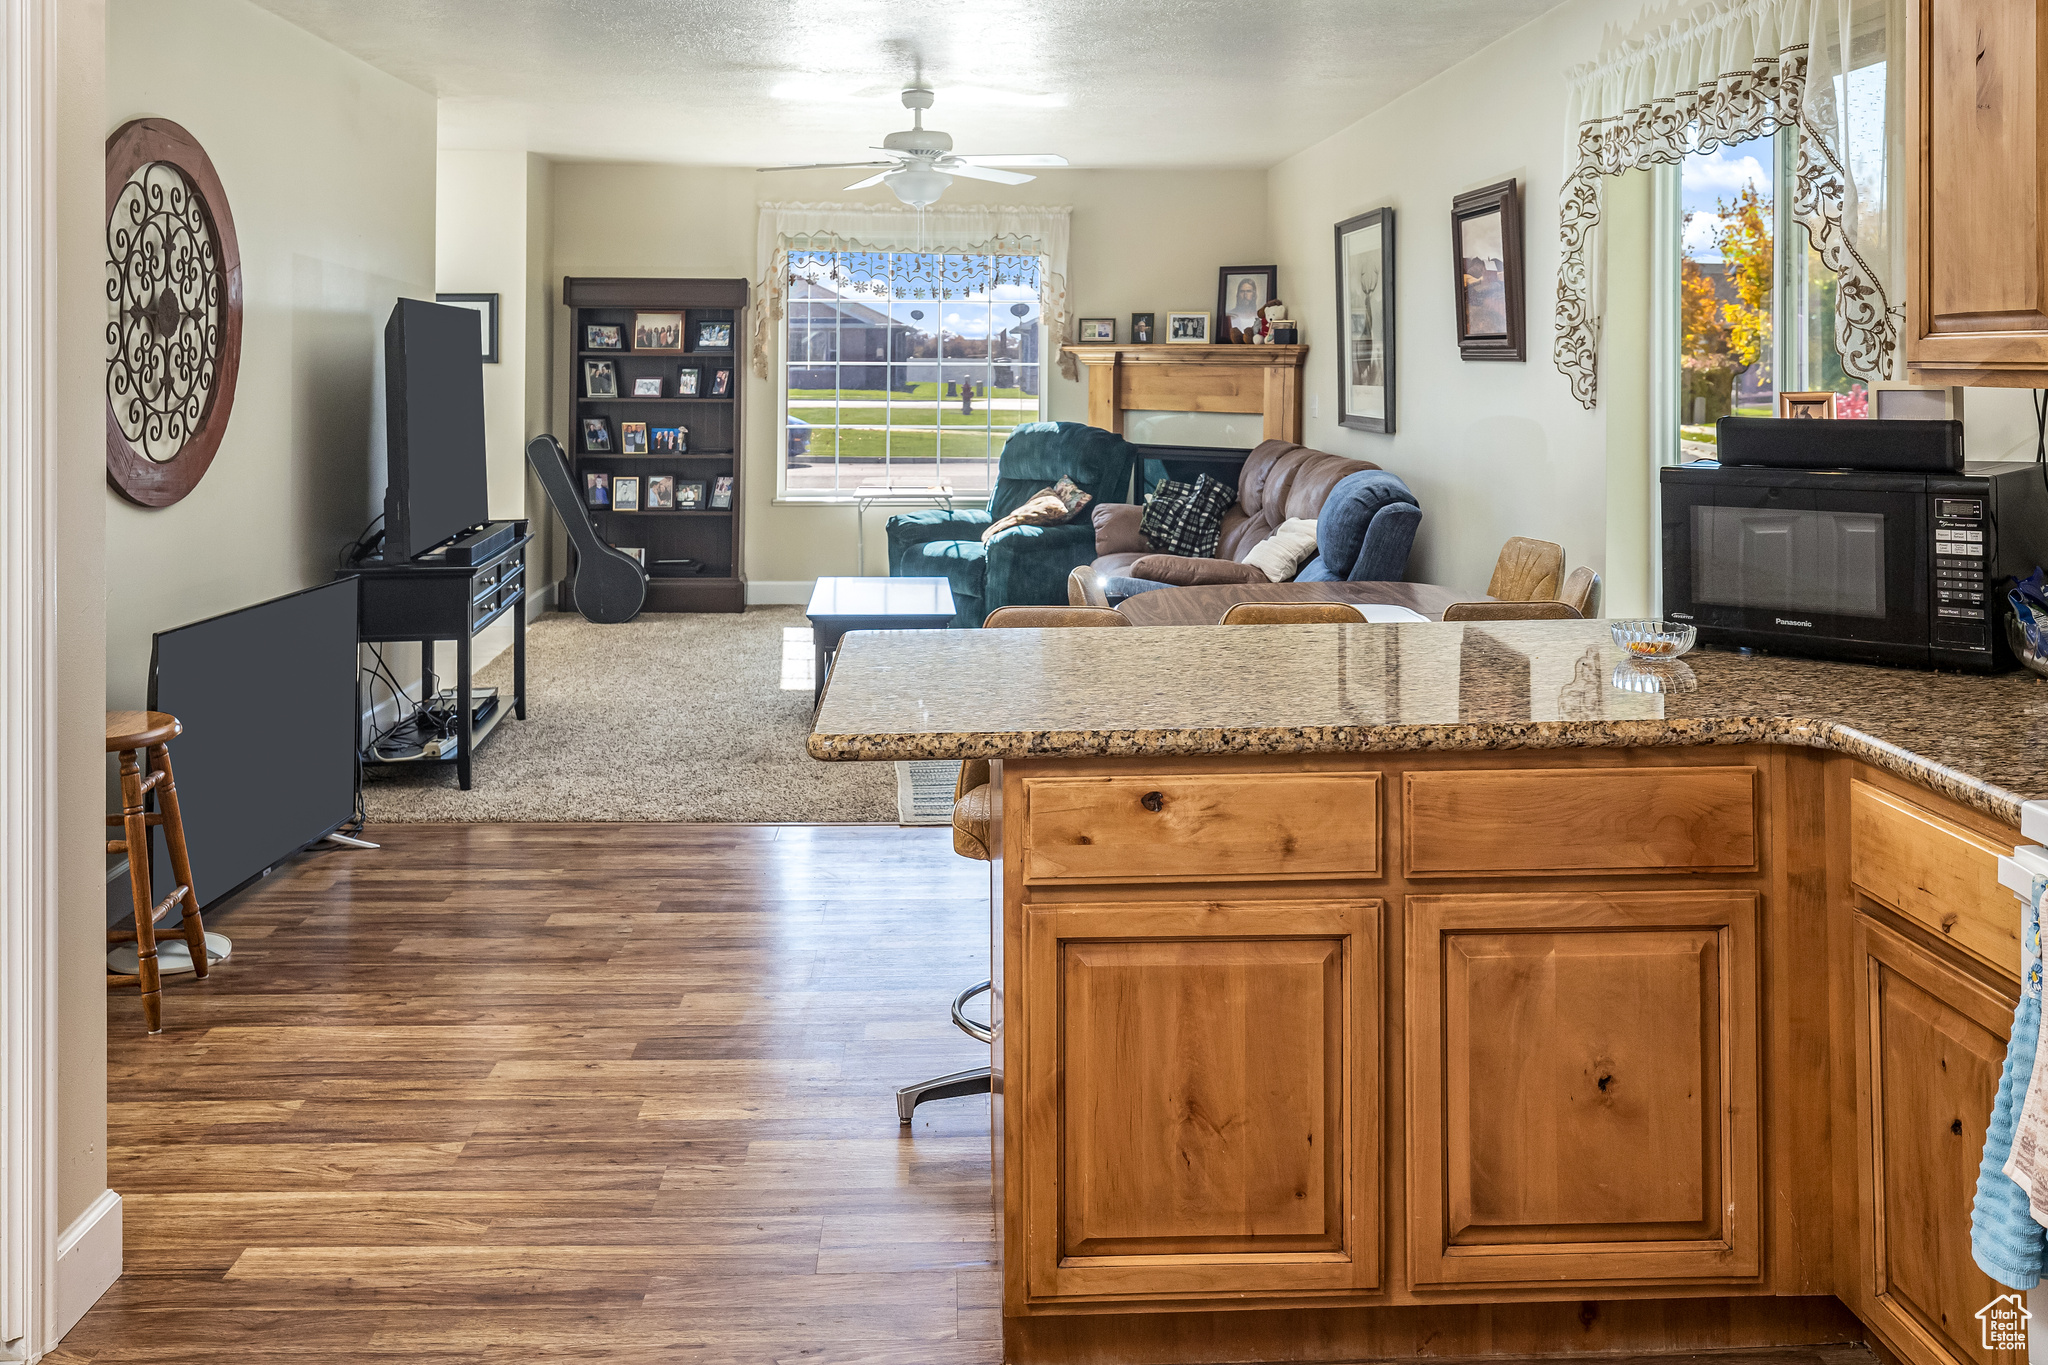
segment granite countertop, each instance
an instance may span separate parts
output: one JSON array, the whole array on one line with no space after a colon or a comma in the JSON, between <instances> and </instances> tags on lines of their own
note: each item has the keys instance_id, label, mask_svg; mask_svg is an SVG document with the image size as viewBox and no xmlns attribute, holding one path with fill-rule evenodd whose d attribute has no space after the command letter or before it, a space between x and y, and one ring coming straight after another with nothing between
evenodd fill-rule
<instances>
[{"instance_id":1,"label":"granite countertop","mask_svg":"<svg viewBox=\"0 0 2048 1365\"><path fill-rule=\"evenodd\" d=\"M810 755L825 760L1244 754L1769 743L1811 746L1849 753L2017 826L2021 800L2048 798L2048 682L2022 670L1986 677L1699 648L1672 663L1640 668L1611 641L1606 621L1504 623L871 632L846 636L808 742ZM1619 688L1617 666L1626 682L1662 671L1687 690L1659 694Z\"/></svg>"}]
</instances>

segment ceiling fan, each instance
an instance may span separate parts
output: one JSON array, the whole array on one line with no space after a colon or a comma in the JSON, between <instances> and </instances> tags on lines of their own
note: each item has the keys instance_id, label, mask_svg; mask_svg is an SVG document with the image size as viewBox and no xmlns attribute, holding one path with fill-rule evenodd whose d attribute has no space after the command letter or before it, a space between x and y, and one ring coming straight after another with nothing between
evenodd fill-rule
<instances>
[{"instance_id":1,"label":"ceiling fan","mask_svg":"<svg viewBox=\"0 0 2048 1365\"><path fill-rule=\"evenodd\" d=\"M879 149L890 154L893 159L843 163L819 163L759 168L764 171L841 168L877 169L877 173L844 188L851 191L884 183L906 204L920 209L938 200L955 176L1007 184L1023 184L1036 177L999 168L1017 166L1046 167L1067 166L1066 158L1055 154L1014 154L986 155L953 153L952 137L943 131L923 129L922 113L934 104L935 94L930 88L912 87L901 91L902 104L913 112L913 128L888 135Z\"/></svg>"}]
</instances>

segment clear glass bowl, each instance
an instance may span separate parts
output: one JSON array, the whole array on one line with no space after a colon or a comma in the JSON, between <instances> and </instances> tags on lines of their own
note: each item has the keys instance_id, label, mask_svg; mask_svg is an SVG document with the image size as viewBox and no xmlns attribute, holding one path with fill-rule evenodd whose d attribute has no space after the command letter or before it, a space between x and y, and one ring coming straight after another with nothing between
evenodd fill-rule
<instances>
[{"instance_id":1,"label":"clear glass bowl","mask_svg":"<svg viewBox=\"0 0 2048 1365\"><path fill-rule=\"evenodd\" d=\"M1681 623L1657 620L1636 619L1612 621L1610 629L1614 643L1635 658L1645 660L1667 660L1674 659L1690 650L1697 636L1693 626Z\"/></svg>"},{"instance_id":2,"label":"clear glass bowl","mask_svg":"<svg viewBox=\"0 0 2048 1365\"><path fill-rule=\"evenodd\" d=\"M1610 685L1621 691L1650 694L1674 694L1695 691L1699 686L1697 676L1682 662L1648 660L1640 662L1631 659L1617 663L1610 677Z\"/></svg>"}]
</instances>

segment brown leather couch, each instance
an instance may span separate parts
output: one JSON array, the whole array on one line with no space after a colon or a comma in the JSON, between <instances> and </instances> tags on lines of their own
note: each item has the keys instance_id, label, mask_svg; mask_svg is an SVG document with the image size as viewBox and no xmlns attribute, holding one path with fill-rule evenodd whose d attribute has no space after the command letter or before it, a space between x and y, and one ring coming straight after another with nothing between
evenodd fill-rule
<instances>
[{"instance_id":1,"label":"brown leather couch","mask_svg":"<svg viewBox=\"0 0 2048 1365\"><path fill-rule=\"evenodd\" d=\"M1242 562L1242 557L1291 518L1318 519L1336 485L1351 475L1380 468L1372 463L1343 457L1279 440L1268 440L1254 449L1240 469L1236 501L1223 516L1217 558L1206 559L1151 553L1140 531L1144 508L1133 504L1099 504L1093 515L1097 555L1092 565L1105 581L1113 598L1155 586L1268 581L1263 571ZM1303 570L1300 578L1345 579L1349 564L1318 567L1321 557Z\"/></svg>"}]
</instances>

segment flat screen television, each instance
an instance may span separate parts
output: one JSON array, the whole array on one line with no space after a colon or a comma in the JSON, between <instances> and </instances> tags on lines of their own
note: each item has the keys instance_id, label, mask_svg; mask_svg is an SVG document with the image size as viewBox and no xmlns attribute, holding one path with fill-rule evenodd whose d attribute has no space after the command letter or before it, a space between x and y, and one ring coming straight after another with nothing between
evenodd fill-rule
<instances>
[{"instance_id":1,"label":"flat screen television","mask_svg":"<svg viewBox=\"0 0 2048 1365\"><path fill-rule=\"evenodd\" d=\"M385 328L387 423L387 486L385 508L385 557L388 562L416 558L488 519L488 502L480 318L475 310L412 299L399 299Z\"/></svg>"},{"instance_id":2,"label":"flat screen television","mask_svg":"<svg viewBox=\"0 0 2048 1365\"><path fill-rule=\"evenodd\" d=\"M147 705L179 717L184 732L169 745L196 893L202 911L289 856L332 833L354 816L357 780L358 579L350 577L163 632L153 638ZM159 900L174 884L160 831L152 831L153 886Z\"/></svg>"}]
</instances>

